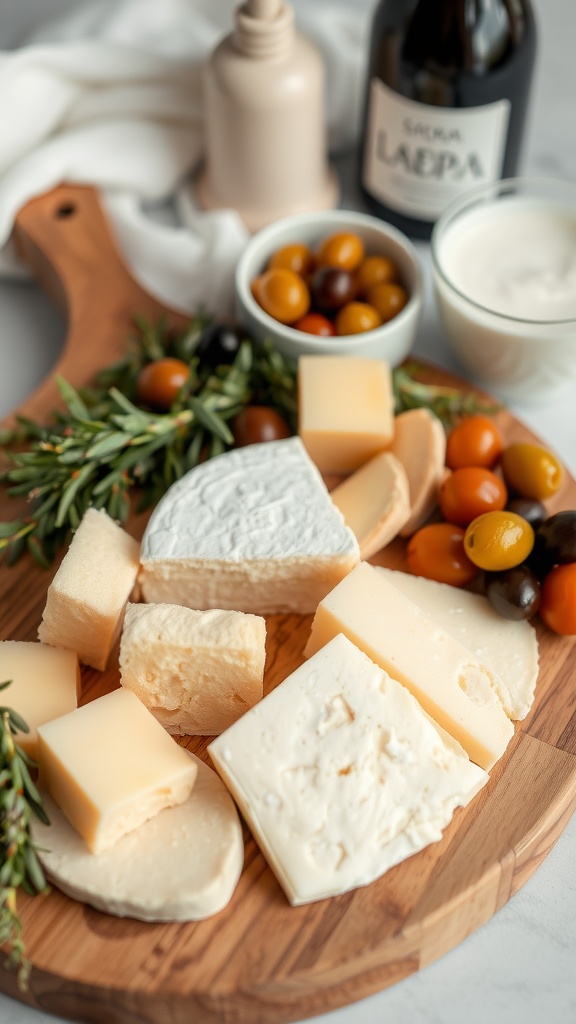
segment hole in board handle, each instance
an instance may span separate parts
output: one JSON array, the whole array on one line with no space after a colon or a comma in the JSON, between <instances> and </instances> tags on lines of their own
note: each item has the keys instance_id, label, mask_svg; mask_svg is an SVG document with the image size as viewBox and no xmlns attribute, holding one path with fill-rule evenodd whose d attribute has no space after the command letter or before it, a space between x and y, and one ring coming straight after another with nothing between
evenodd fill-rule
<instances>
[{"instance_id":1,"label":"hole in board handle","mask_svg":"<svg viewBox=\"0 0 576 1024\"><path fill-rule=\"evenodd\" d=\"M55 216L59 219L66 219L72 216L76 213L76 205L73 203L64 203L56 209Z\"/></svg>"}]
</instances>

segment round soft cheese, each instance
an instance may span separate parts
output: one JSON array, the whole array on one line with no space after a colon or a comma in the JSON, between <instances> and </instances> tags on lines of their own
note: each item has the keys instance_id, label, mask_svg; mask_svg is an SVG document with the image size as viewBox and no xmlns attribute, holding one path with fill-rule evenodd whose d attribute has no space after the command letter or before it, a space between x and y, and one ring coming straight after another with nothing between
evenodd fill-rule
<instances>
[{"instance_id":1,"label":"round soft cheese","mask_svg":"<svg viewBox=\"0 0 576 1024\"><path fill-rule=\"evenodd\" d=\"M34 822L33 835L42 865L49 880L68 896L112 915L147 921L194 921L215 915L227 905L236 887L243 865L244 847L240 820L233 801L217 774L191 753L198 766L196 783L188 800L177 806L163 810L155 817L121 839L110 848L96 855L90 852L83 840L49 796L43 793L43 803L50 820L50 827Z\"/></svg>"}]
</instances>

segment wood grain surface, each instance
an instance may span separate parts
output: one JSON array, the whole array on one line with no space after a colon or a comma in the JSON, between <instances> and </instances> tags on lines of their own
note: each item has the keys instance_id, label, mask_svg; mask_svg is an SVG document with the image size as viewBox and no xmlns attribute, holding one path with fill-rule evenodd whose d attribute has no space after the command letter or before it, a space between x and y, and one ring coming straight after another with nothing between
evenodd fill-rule
<instances>
[{"instance_id":1,"label":"wood grain surface","mask_svg":"<svg viewBox=\"0 0 576 1024\"><path fill-rule=\"evenodd\" d=\"M517 891L538 867L565 826L576 802L576 697L574 655L576 639L556 637L538 625L542 665L533 708L491 774L490 782L467 808L458 810L442 839L369 886L330 900L292 909L246 828L244 867L237 890L225 911L202 923L152 924L110 917L53 891L49 896L19 899L27 951L33 966L28 992L19 992L14 974L0 968L0 990L41 1009L75 1021L116 1024L279 1024L335 1009L391 985L441 956L486 921ZM75 385L86 382L96 369L116 359L123 350L134 312L159 313L159 306L132 279L121 262L94 193L90 189L64 186L30 203L19 215L16 233L18 246L40 281L67 311L70 332L57 370ZM35 640L51 575L25 560L0 572L0 609L3 639ZM300 664L312 617L268 616L266 692ZM119 684L116 665L103 673L83 669L83 703ZM49 378L23 405L27 414L45 418L56 402L54 382ZM531 439L530 431L504 411L497 418L506 439ZM551 511L576 506L576 483L567 476L562 490L550 504ZM396 541L373 562L403 568L404 544ZM15 502L0 494L0 517L15 518ZM186 746L204 758L208 738L191 739ZM453 383L457 379L430 367L429 377ZM133 519L128 528L138 537L144 524Z\"/></svg>"}]
</instances>

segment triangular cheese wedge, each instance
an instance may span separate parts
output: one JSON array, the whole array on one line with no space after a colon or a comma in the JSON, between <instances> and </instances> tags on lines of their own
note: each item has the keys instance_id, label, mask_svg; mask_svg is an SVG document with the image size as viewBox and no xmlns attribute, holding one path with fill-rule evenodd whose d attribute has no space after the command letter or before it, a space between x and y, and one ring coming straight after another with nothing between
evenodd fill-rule
<instances>
[{"instance_id":1,"label":"triangular cheese wedge","mask_svg":"<svg viewBox=\"0 0 576 1024\"><path fill-rule=\"evenodd\" d=\"M196 609L219 608L258 613L283 612L312 613L325 595L357 564L360 555L357 540L332 502L320 474L297 436L281 441L263 443L232 450L193 469L168 490L151 517L142 542L140 582L143 597L146 602L181 604Z\"/></svg>"}]
</instances>

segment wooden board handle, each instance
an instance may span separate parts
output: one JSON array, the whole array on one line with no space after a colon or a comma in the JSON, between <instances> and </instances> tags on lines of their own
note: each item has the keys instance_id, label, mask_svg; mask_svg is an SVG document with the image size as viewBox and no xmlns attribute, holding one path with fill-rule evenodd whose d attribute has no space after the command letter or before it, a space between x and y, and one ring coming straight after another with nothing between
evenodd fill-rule
<instances>
[{"instance_id":1,"label":"wooden board handle","mask_svg":"<svg viewBox=\"0 0 576 1024\"><path fill-rule=\"evenodd\" d=\"M54 377L58 373L75 386L87 383L96 371L124 355L135 315L140 314L156 320L163 312L174 327L185 325L186 317L165 307L148 293L134 280L122 260L95 190L89 186L62 185L50 192L33 199L20 211L16 219L14 237L17 250L44 289L63 311L68 321L67 335L61 356L53 372L23 404L19 411L24 415L36 417L59 403L59 396Z\"/></svg>"}]
</instances>

